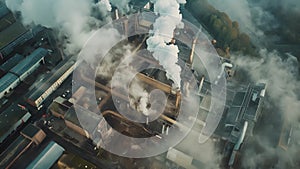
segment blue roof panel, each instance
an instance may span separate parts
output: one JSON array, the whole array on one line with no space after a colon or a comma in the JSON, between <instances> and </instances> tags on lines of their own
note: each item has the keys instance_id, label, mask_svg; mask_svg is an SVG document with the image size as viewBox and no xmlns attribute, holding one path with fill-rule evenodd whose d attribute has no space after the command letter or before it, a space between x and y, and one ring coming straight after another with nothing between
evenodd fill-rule
<instances>
[{"instance_id":1,"label":"blue roof panel","mask_svg":"<svg viewBox=\"0 0 300 169\"><path fill-rule=\"evenodd\" d=\"M24 60L24 57L22 55L18 54L15 55L5 62L0 66L0 69L7 72L8 71L18 64L23 58Z\"/></svg>"},{"instance_id":2,"label":"blue roof panel","mask_svg":"<svg viewBox=\"0 0 300 169\"><path fill-rule=\"evenodd\" d=\"M0 79L0 92L2 92L6 90L11 84L18 80L18 77L16 75L9 73L8 73Z\"/></svg>"},{"instance_id":3,"label":"blue roof panel","mask_svg":"<svg viewBox=\"0 0 300 169\"><path fill-rule=\"evenodd\" d=\"M47 50L43 48L39 48L37 49L24 59L17 65L10 70L10 71L15 73L19 75L20 76L24 74L27 71L34 65L47 55Z\"/></svg>"},{"instance_id":4,"label":"blue roof panel","mask_svg":"<svg viewBox=\"0 0 300 169\"><path fill-rule=\"evenodd\" d=\"M65 149L58 144L52 141L51 141L43 151L28 165L26 169L49 169L60 157L63 154L64 150Z\"/></svg>"}]
</instances>

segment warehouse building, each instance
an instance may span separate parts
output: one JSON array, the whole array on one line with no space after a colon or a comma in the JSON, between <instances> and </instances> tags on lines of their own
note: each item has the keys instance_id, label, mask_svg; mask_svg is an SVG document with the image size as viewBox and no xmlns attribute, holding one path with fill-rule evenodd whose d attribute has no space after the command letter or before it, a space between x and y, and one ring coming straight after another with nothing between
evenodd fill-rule
<instances>
[{"instance_id":1,"label":"warehouse building","mask_svg":"<svg viewBox=\"0 0 300 169\"><path fill-rule=\"evenodd\" d=\"M0 48L1 58L2 60L6 60L8 56L15 48L17 46L20 44L24 44L24 42L26 42L30 35L26 29L24 27L21 22L17 21L11 24L3 30L0 33L0 37L4 37L2 38L1 39L1 44Z\"/></svg>"},{"instance_id":2,"label":"warehouse building","mask_svg":"<svg viewBox=\"0 0 300 169\"><path fill-rule=\"evenodd\" d=\"M24 59L24 56L23 56L19 54L15 54L14 56L9 59L1 65L0 64L0 69L2 76L0 74L0 78L7 73L22 60Z\"/></svg>"},{"instance_id":3,"label":"warehouse building","mask_svg":"<svg viewBox=\"0 0 300 169\"><path fill-rule=\"evenodd\" d=\"M31 124L27 125L21 132L21 135L35 143L37 145L38 145L45 139L46 135L44 131L37 127Z\"/></svg>"},{"instance_id":4,"label":"warehouse building","mask_svg":"<svg viewBox=\"0 0 300 169\"><path fill-rule=\"evenodd\" d=\"M34 51L28 56L24 59L16 66L11 69L10 72L17 75L22 82L28 75L29 75L39 66L41 62L44 62L44 58L48 53L49 52L45 49L43 48L39 48Z\"/></svg>"},{"instance_id":5,"label":"warehouse building","mask_svg":"<svg viewBox=\"0 0 300 169\"><path fill-rule=\"evenodd\" d=\"M16 20L14 16L9 10L4 3L1 2L0 7L0 37L2 37L0 40L0 61L7 60L9 56L14 50L17 47L22 45L30 40L45 29L45 28L40 26L36 26L31 29L27 30L23 25L21 22L17 21Z\"/></svg>"},{"instance_id":6,"label":"warehouse building","mask_svg":"<svg viewBox=\"0 0 300 169\"><path fill-rule=\"evenodd\" d=\"M46 56L48 52L46 49L42 48L38 48L32 53L20 62L15 66L9 70L9 72L0 79L0 98L1 98L5 95L10 92L22 81L27 77L39 66L41 61L43 61L44 57Z\"/></svg>"},{"instance_id":7,"label":"warehouse building","mask_svg":"<svg viewBox=\"0 0 300 169\"><path fill-rule=\"evenodd\" d=\"M77 104L76 111L75 110L74 106L69 109L65 114L64 118L66 126L80 134L87 137L88 138L90 138L92 133L93 133L100 121L100 116L99 116L93 112L91 112L88 110L78 105Z\"/></svg>"},{"instance_id":8,"label":"warehouse building","mask_svg":"<svg viewBox=\"0 0 300 169\"><path fill-rule=\"evenodd\" d=\"M6 149L6 150L1 153L0 156L0 168L7 168L13 164L19 157L20 156L21 156L23 152L27 151L28 149L32 144L32 142L21 135L17 138L17 139L12 142Z\"/></svg>"},{"instance_id":9,"label":"warehouse building","mask_svg":"<svg viewBox=\"0 0 300 169\"><path fill-rule=\"evenodd\" d=\"M63 154L58 161L58 163L57 164L59 168L65 168L72 169L70 168L83 169L96 169L97 167L93 164L85 160L80 157L73 154Z\"/></svg>"},{"instance_id":10,"label":"warehouse building","mask_svg":"<svg viewBox=\"0 0 300 169\"><path fill-rule=\"evenodd\" d=\"M48 109L50 111L52 115L59 118L64 119L64 117L65 113L69 110L72 105L72 104L65 99L60 96L56 98L55 98L51 104L50 105Z\"/></svg>"},{"instance_id":11,"label":"warehouse building","mask_svg":"<svg viewBox=\"0 0 300 169\"><path fill-rule=\"evenodd\" d=\"M48 169L52 167L60 157L63 153L66 150L58 144L52 141L51 141L43 151L28 165L26 169Z\"/></svg>"},{"instance_id":12,"label":"warehouse building","mask_svg":"<svg viewBox=\"0 0 300 169\"><path fill-rule=\"evenodd\" d=\"M28 110L24 109L19 105L15 104L10 105L5 111L0 114L0 143L1 143L14 131L25 122L27 122L31 115Z\"/></svg>"},{"instance_id":13,"label":"warehouse building","mask_svg":"<svg viewBox=\"0 0 300 169\"><path fill-rule=\"evenodd\" d=\"M46 135L41 129L31 124L30 124L24 128L21 132L21 135L18 136L16 140L15 140L6 148L4 152L1 153L0 158L0 168L9 168L25 153L33 146L38 146L45 139Z\"/></svg>"},{"instance_id":14,"label":"warehouse building","mask_svg":"<svg viewBox=\"0 0 300 169\"><path fill-rule=\"evenodd\" d=\"M68 78L71 74L73 72L75 60L76 59L72 58L64 61L54 68L54 69L48 76L48 77L43 80L36 83L33 86L30 90L26 95L27 101L29 104L37 108L41 106L45 99L47 99L49 95L50 95Z\"/></svg>"},{"instance_id":15,"label":"warehouse building","mask_svg":"<svg viewBox=\"0 0 300 169\"><path fill-rule=\"evenodd\" d=\"M10 73L8 73L0 79L0 98L1 98L13 90L20 82L19 78L14 74Z\"/></svg>"}]
</instances>

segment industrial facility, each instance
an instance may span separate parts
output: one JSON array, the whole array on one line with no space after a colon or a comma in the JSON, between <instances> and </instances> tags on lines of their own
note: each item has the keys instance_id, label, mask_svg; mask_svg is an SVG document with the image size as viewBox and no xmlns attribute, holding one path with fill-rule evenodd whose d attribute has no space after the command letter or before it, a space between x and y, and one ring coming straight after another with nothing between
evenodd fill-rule
<instances>
[{"instance_id":1,"label":"industrial facility","mask_svg":"<svg viewBox=\"0 0 300 169\"><path fill-rule=\"evenodd\" d=\"M1 112L0 117L0 143L1 143L13 132L20 126L24 123L28 121L28 119L32 116L28 110L27 109L23 109L22 106L15 104L14 104L10 106L3 112Z\"/></svg>"},{"instance_id":2,"label":"industrial facility","mask_svg":"<svg viewBox=\"0 0 300 169\"><path fill-rule=\"evenodd\" d=\"M6 167L11 167L22 155L31 149L35 147L39 147L40 144L45 140L46 136L45 132L39 128L31 124L30 124L24 128L20 133L20 134L15 141L11 143L11 144L5 151L0 154L0 160L1 158L0 166L1 168Z\"/></svg>"},{"instance_id":3,"label":"industrial facility","mask_svg":"<svg viewBox=\"0 0 300 169\"><path fill-rule=\"evenodd\" d=\"M164 52L159 56L149 48L150 44L147 40L155 35L154 23L160 16L146 11L153 11L154 4L145 0L130 2L127 7L138 14L131 17L119 7L113 5L108 13L119 22L109 26L123 38L103 55L100 47L96 50L102 57L89 58L84 55L85 50L76 49L72 51L68 48L72 40L65 35L49 36L60 32L59 30L37 25L25 27L21 22L18 13L14 14L0 0L0 151L0 168L54 169L63 168L123 168L127 169L136 168L180 168L195 169L209 167L199 154L199 147L207 151L205 143L213 145L221 160L220 168L233 169L238 162L245 144L252 139L263 112L267 83L240 83L235 75L238 68L229 57L230 53L227 51L226 58L219 56L214 47L218 43L211 36L207 37L201 27L193 27L191 23L184 23L182 28L176 27L171 33L171 37L165 37L161 44L157 42L154 46ZM131 157L129 149L140 151L152 150L148 143L168 148L162 153L141 158ZM291 141L293 126L284 123L278 144L282 149L287 150ZM167 60L164 65L160 59L171 52L165 49L175 49L178 60ZM151 138L140 145L131 143L131 138L145 139ZM168 70L173 68L178 70L179 82ZM110 146L123 153L121 155L108 151ZM117 139L117 134L126 136L129 140ZM102 24L90 23L97 28ZM88 48L87 54L95 52ZM178 136L183 136L182 140L176 140ZM215 72L209 72L208 67L212 68ZM95 3L92 10L97 10ZM169 146L172 141L177 144ZM214 121L216 126L210 126Z\"/></svg>"},{"instance_id":4,"label":"industrial facility","mask_svg":"<svg viewBox=\"0 0 300 169\"><path fill-rule=\"evenodd\" d=\"M38 48L28 56L24 59L22 60L16 65L9 70L8 71L0 80L0 98L1 98L10 92L36 69L40 64L41 63L43 63L44 59L48 52L47 50L42 48ZM15 61L13 60L8 60L11 61ZM5 66L4 64L3 67Z\"/></svg>"},{"instance_id":5,"label":"industrial facility","mask_svg":"<svg viewBox=\"0 0 300 169\"><path fill-rule=\"evenodd\" d=\"M44 101L50 95L70 76L73 71L75 62L74 58L70 58L72 59L67 59L62 62L53 69L51 73L50 73L41 81L35 83L29 90L30 90L25 97L26 97L28 103L33 106L37 108L39 108Z\"/></svg>"}]
</instances>

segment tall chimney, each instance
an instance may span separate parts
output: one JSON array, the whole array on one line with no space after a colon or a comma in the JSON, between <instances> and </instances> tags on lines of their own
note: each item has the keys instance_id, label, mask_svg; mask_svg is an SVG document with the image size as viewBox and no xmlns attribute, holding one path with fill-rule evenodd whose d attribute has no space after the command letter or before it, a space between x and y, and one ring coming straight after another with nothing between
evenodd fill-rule
<instances>
[{"instance_id":1,"label":"tall chimney","mask_svg":"<svg viewBox=\"0 0 300 169\"><path fill-rule=\"evenodd\" d=\"M176 95L176 100L175 107L178 108L179 108L181 99L181 95L180 90L177 90Z\"/></svg>"},{"instance_id":2,"label":"tall chimney","mask_svg":"<svg viewBox=\"0 0 300 169\"><path fill-rule=\"evenodd\" d=\"M188 62L191 66L192 67L194 55L195 47L197 42L197 38L195 38L192 43L191 54L190 52L189 62Z\"/></svg>"},{"instance_id":3,"label":"tall chimney","mask_svg":"<svg viewBox=\"0 0 300 169\"><path fill-rule=\"evenodd\" d=\"M119 18L119 14L118 9L115 9L114 14L115 12L115 19L118 20Z\"/></svg>"}]
</instances>

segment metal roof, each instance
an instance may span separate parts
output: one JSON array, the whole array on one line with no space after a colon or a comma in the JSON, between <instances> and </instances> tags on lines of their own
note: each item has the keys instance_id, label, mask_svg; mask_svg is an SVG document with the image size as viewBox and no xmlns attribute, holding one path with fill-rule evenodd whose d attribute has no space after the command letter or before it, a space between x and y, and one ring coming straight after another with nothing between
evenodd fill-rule
<instances>
[{"instance_id":1,"label":"metal roof","mask_svg":"<svg viewBox=\"0 0 300 169\"><path fill-rule=\"evenodd\" d=\"M10 71L15 73L16 74L20 76L27 72L32 66L39 62L40 62L40 60L46 56L48 52L46 49L42 48L39 48L34 51L28 56L24 59L18 64L11 69Z\"/></svg>"},{"instance_id":2,"label":"metal roof","mask_svg":"<svg viewBox=\"0 0 300 169\"><path fill-rule=\"evenodd\" d=\"M27 136L31 138L33 138L41 129L38 128L32 124L30 124L26 126L21 132L22 134Z\"/></svg>"},{"instance_id":3,"label":"metal roof","mask_svg":"<svg viewBox=\"0 0 300 169\"><path fill-rule=\"evenodd\" d=\"M65 149L58 144L52 141L51 141L43 151L28 165L26 169L49 169L60 157L63 154L64 150Z\"/></svg>"},{"instance_id":4,"label":"metal roof","mask_svg":"<svg viewBox=\"0 0 300 169\"><path fill-rule=\"evenodd\" d=\"M79 105L76 105L76 112L74 106L69 109L65 114L65 115L64 119L69 121L78 126L79 126L90 133L93 133L99 123L103 117L104 116L100 116L95 113L88 110L84 108Z\"/></svg>"},{"instance_id":5,"label":"metal roof","mask_svg":"<svg viewBox=\"0 0 300 169\"><path fill-rule=\"evenodd\" d=\"M5 62L0 66L0 69L7 72L8 71L18 64L23 58L24 60L24 56L23 56L19 54L15 54L15 55Z\"/></svg>"},{"instance_id":6,"label":"metal roof","mask_svg":"<svg viewBox=\"0 0 300 169\"><path fill-rule=\"evenodd\" d=\"M18 77L15 75L11 73L8 73L0 79L0 93L6 90L7 90L8 87L17 81L19 81Z\"/></svg>"},{"instance_id":7,"label":"metal roof","mask_svg":"<svg viewBox=\"0 0 300 169\"><path fill-rule=\"evenodd\" d=\"M1 18L10 12L9 10L4 3L0 1L0 18Z\"/></svg>"},{"instance_id":8,"label":"metal roof","mask_svg":"<svg viewBox=\"0 0 300 169\"><path fill-rule=\"evenodd\" d=\"M0 168L4 168L8 166L14 159L15 158L30 144L31 140L27 139L21 135L20 135L7 147L6 148L0 155Z\"/></svg>"},{"instance_id":9,"label":"metal roof","mask_svg":"<svg viewBox=\"0 0 300 169\"><path fill-rule=\"evenodd\" d=\"M10 44L12 44L13 45L18 37L22 37L23 34L27 32L27 31L21 22L17 21L16 21L4 30L0 32L0 37L1 37L0 41L0 45L1 51L1 53L3 49Z\"/></svg>"},{"instance_id":10,"label":"metal roof","mask_svg":"<svg viewBox=\"0 0 300 169\"><path fill-rule=\"evenodd\" d=\"M27 110L23 110L16 104L12 104L12 105L8 107L5 111L0 114L0 142L1 142L13 131L23 122L26 122L31 116L31 115Z\"/></svg>"},{"instance_id":11,"label":"metal roof","mask_svg":"<svg viewBox=\"0 0 300 169\"><path fill-rule=\"evenodd\" d=\"M52 85L70 68L74 65L74 59L72 58L73 59L66 60L62 62L53 69L52 69L51 73L47 74L45 78L42 80L37 82L33 85L32 86L34 87L30 87L30 91L26 94L26 98L30 98L29 99L34 101L37 99Z\"/></svg>"}]
</instances>

